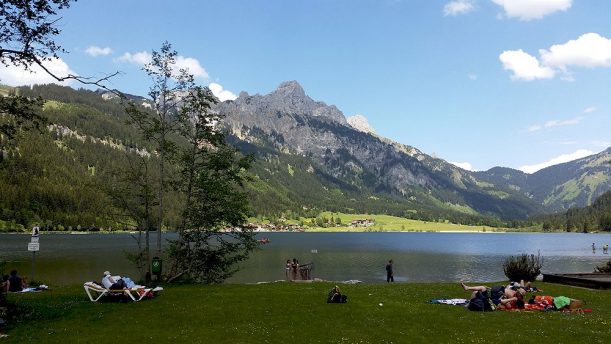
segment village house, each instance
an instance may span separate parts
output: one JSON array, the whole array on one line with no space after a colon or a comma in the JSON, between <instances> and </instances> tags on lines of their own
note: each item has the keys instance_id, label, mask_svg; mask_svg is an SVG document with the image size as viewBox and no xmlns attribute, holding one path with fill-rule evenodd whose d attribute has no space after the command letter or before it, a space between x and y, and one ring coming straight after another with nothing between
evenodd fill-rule
<instances>
[{"instance_id":1,"label":"village house","mask_svg":"<svg viewBox=\"0 0 611 344\"><path fill-rule=\"evenodd\" d=\"M351 227L364 227L373 226L375 223L376 222L372 219L356 219L351 221Z\"/></svg>"}]
</instances>

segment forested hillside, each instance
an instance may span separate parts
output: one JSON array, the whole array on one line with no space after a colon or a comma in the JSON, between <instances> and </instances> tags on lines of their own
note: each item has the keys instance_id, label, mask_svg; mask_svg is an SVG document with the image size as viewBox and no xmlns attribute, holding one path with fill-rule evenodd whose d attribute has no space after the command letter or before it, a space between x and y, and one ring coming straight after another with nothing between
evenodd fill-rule
<instances>
[{"instance_id":1,"label":"forested hillside","mask_svg":"<svg viewBox=\"0 0 611 344\"><path fill-rule=\"evenodd\" d=\"M22 131L15 148L3 150L0 168L0 230L29 228L35 223L54 230L91 230L123 228L130 223L122 223L107 193L114 172L126 169L139 158L156 159L156 154L142 139L139 133L130 125L123 105L114 97L104 97L104 93L53 85L43 85L30 88L24 87L10 91L29 97L42 97L45 101L41 111L48 121L41 131ZM228 140L245 154L252 154L256 157L247 186L251 200L251 214L260 218L314 217L322 211L340 211L350 213L368 213L389 214L412 218L431 220L447 219L457 223L500 224L495 218L481 216L475 212L452 208L431 198L425 202L416 202L387 193L359 188L347 181L330 174L306 156L283 153L263 139L256 145L229 134ZM168 227L179 216L170 208ZM132 96L137 103L146 106L144 99ZM167 197L174 197L171 191ZM166 202L171 205L177 202Z\"/></svg>"},{"instance_id":2,"label":"forested hillside","mask_svg":"<svg viewBox=\"0 0 611 344\"><path fill-rule=\"evenodd\" d=\"M542 223L542 227L544 231L555 230L561 229L567 231L572 231L585 232L601 230L606 231L611 231L611 191L608 191L595 200L592 205L580 208L576 207L570 209L564 213L540 217L533 220Z\"/></svg>"}]
</instances>

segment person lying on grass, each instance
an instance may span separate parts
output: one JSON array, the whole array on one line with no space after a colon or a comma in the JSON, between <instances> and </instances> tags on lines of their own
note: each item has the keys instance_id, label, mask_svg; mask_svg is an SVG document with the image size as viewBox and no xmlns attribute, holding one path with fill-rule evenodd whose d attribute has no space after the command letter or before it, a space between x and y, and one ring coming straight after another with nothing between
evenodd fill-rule
<instances>
[{"instance_id":1,"label":"person lying on grass","mask_svg":"<svg viewBox=\"0 0 611 344\"><path fill-rule=\"evenodd\" d=\"M460 284L465 291L472 291L470 302L469 309L474 310L494 310L498 307L502 309L520 309L524 308L524 304L523 297L525 293L525 288L519 288L515 290L510 286L496 286L491 288L486 286L468 286L463 283Z\"/></svg>"},{"instance_id":2,"label":"person lying on grass","mask_svg":"<svg viewBox=\"0 0 611 344\"><path fill-rule=\"evenodd\" d=\"M583 300L574 299L563 296L551 297L553 296L536 295L529 299L527 304L524 306L528 310L557 310L566 312L581 311L584 304Z\"/></svg>"}]
</instances>

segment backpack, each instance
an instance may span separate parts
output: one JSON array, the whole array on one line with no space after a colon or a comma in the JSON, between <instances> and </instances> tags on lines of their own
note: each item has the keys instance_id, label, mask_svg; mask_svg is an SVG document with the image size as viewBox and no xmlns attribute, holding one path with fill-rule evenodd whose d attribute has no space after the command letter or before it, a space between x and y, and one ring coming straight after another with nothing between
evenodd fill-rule
<instances>
[{"instance_id":1,"label":"backpack","mask_svg":"<svg viewBox=\"0 0 611 344\"><path fill-rule=\"evenodd\" d=\"M470 300L466 308L473 311L494 311L495 307L491 299L489 298L487 293L477 292L475 297Z\"/></svg>"}]
</instances>

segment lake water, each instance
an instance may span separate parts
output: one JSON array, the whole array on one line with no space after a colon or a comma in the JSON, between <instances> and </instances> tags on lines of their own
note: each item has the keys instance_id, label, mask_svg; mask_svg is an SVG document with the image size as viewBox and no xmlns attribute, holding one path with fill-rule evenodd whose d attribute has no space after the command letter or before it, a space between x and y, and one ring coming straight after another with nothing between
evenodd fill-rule
<instances>
[{"instance_id":1,"label":"lake water","mask_svg":"<svg viewBox=\"0 0 611 344\"><path fill-rule=\"evenodd\" d=\"M447 282L464 281L477 282L506 280L501 266L506 257L523 253L530 254L540 252L544 260L543 273L566 272L592 272L597 265L601 265L610 259L611 255L602 254L602 244L611 242L610 234L550 233L319 233L264 233L257 236L270 238L271 243L261 246L228 282L233 283L244 283L284 279L284 264L287 259L297 258L302 263L314 262L313 276L327 280L341 281L355 279L367 282L385 282L385 265L389 258L394 260L395 282ZM85 235L49 234L40 236L40 250L36 255L35 278L51 285L77 283L92 280L99 280L103 271L109 270L113 273L138 278L138 272L126 258L124 252L135 252L137 247L135 240L128 234L93 234ZM30 235L0 234L0 261L8 261L5 270L16 268L22 275L31 275L32 254L27 251L27 244L30 240ZM164 234L164 239L175 238L176 234ZM594 254L591 248L593 242L598 248Z\"/></svg>"}]
</instances>

